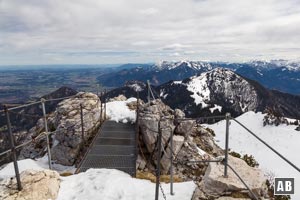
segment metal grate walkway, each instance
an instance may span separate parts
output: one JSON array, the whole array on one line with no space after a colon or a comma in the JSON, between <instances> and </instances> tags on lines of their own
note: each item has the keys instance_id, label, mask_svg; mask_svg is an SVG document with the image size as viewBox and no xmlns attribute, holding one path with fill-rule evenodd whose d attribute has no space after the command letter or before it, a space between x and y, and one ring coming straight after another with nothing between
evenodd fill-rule
<instances>
[{"instance_id":1,"label":"metal grate walkway","mask_svg":"<svg viewBox=\"0 0 300 200\"><path fill-rule=\"evenodd\" d=\"M107 121L103 123L103 124L92 144L90 148L82 161L80 166L77 172L83 172L91 168L100 168L117 169L125 172L131 175L135 175L136 167L136 157L135 152L136 148L135 127L133 124L127 124L119 123L112 121Z\"/></svg>"}]
</instances>

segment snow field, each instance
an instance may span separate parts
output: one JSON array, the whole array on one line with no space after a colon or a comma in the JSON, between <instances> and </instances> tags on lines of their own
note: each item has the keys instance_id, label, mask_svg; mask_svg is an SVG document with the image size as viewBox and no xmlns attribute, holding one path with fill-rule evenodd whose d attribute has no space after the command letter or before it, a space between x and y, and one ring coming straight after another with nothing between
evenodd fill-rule
<instances>
[{"instance_id":1,"label":"snow field","mask_svg":"<svg viewBox=\"0 0 300 200\"><path fill-rule=\"evenodd\" d=\"M263 144L234 121L232 121L229 130L229 148L232 150L242 154L252 154L259 164L259 167L267 174L273 174L277 177L295 177L295 195L290 196L296 200L300 199L300 173L293 168ZM236 119L247 127L270 145L276 150L297 166L300 167L300 158L299 154L300 150L300 132L295 130L296 126L292 125L267 126L263 127L263 118L265 115L259 112L255 113L251 111L244 114L236 118ZM225 121L221 121L215 124L207 126L215 131L216 135L215 139L220 147L225 148Z\"/></svg>"}]
</instances>

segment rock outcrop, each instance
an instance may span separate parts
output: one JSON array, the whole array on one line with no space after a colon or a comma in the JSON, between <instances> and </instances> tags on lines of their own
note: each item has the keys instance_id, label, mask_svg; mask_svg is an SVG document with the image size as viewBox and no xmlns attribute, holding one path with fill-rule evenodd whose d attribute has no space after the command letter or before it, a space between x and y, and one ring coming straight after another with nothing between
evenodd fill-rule
<instances>
[{"instance_id":1,"label":"rock outcrop","mask_svg":"<svg viewBox=\"0 0 300 200\"><path fill-rule=\"evenodd\" d=\"M175 127L173 122L174 120L173 110L169 107L164 104L159 100L155 100L155 101L150 102L150 104L144 104L140 106L139 120L139 124L142 136L145 142L145 144L149 153L151 153L154 151L156 142L158 137L158 133L159 127L162 132L162 145L164 149L165 147L168 142L172 132L174 131Z\"/></svg>"},{"instance_id":2,"label":"rock outcrop","mask_svg":"<svg viewBox=\"0 0 300 200\"><path fill-rule=\"evenodd\" d=\"M137 161L137 169L142 173L151 173L155 174L155 170L158 164L157 160L159 156L157 146L158 142L159 130L162 135L162 149L160 163L162 175L166 175L170 173L170 159L173 155L173 171L181 180L186 181L194 180L198 185L192 200L215 199L220 198L225 195L224 199L231 199L231 195L238 194L246 199L250 197L245 187L232 171L228 168L229 174L228 178L223 178L224 166L221 162L224 158L224 151L214 142L214 131L199 124L194 120L186 119L184 114L180 109L173 110L169 107L165 105L158 99L147 104L140 105L139 122L140 136L139 140L141 148ZM257 168L250 167L241 159L230 156L229 163L245 180L249 187L259 196L265 196L265 181L262 171ZM171 136L173 132L173 148L171 151ZM208 163L204 160L219 160L219 162L214 162Z\"/></svg>"},{"instance_id":3,"label":"rock outcrop","mask_svg":"<svg viewBox=\"0 0 300 200\"><path fill-rule=\"evenodd\" d=\"M49 131L55 131L51 138L52 142L51 152L53 161L63 165L73 165L78 156L81 148L84 143L84 140L88 139L100 124L101 102L96 94L80 92L74 97L65 100L59 103L54 113L51 114L48 118L48 127ZM46 150L46 141L43 139L22 150L21 156L26 158L30 157L31 158L42 156ZM30 130L30 136L34 138L44 130L44 124L43 119L40 119L35 127ZM83 113L84 135L82 135L81 122L81 114L80 105L82 105Z\"/></svg>"},{"instance_id":4,"label":"rock outcrop","mask_svg":"<svg viewBox=\"0 0 300 200\"><path fill-rule=\"evenodd\" d=\"M224 165L219 164L215 163L209 163L208 167L204 176L201 183L201 187L205 193L214 196L220 196L229 192L243 192L243 191L247 193L247 189L239 179L233 172L229 167L228 170L228 178L224 177ZM230 156L228 161L233 169L236 170L240 177L242 177L244 181L252 191L257 195L261 195L267 193L264 190L266 181L263 173L260 169L251 167L247 165L245 161L234 157Z\"/></svg>"},{"instance_id":5,"label":"rock outcrop","mask_svg":"<svg viewBox=\"0 0 300 200\"><path fill-rule=\"evenodd\" d=\"M140 105L139 121L140 133L141 134L140 138L141 142L146 146L147 152L154 156L149 160L153 160L153 164L157 166L157 143L159 126L162 136L162 145L161 160L160 164L162 168L163 173L166 174L169 172L170 164L170 158L173 152L173 157L178 157L178 160L188 160L201 159L207 155L199 155L199 148L206 147L208 142L210 146L209 152L213 152L217 156L222 154L223 152L213 141L213 136L205 129L197 126L195 120L185 120L185 114L179 109L172 110L169 106L167 106L158 99L147 104ZM198 170L205 166L201 164L197 164L177 163L174 168L179 173L184 177L188 178L193 178L190 172ZM141 155L138 163L139 169L149 168L151 169L154 167L145 165L145 160ZM173 151L171 149L171 133L173 133ZM205 142L199 139L200 134L204 136Z\"/></svg>"},{"instance_id":6,"label":"rock outcrop","mask_svg":"<svg viewBox=\"0 0 300 200\"><path fill-rule=\"evenodd\" d=\"M55 200L57 197L60 185L60 178L58 173L54 171L48 170L39 171L33 170L26 170L20 174L21 181L23 190L19 191L17 189L17 184L15 178L11 179L7 179L0 182L0 199L3 200L51 200Z\"/></svg>"}]
</instances>

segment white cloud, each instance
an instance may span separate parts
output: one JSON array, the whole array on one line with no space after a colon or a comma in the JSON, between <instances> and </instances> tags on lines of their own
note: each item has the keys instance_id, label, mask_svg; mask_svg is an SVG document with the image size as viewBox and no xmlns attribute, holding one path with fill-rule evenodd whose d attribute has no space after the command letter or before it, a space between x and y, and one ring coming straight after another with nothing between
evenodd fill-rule
<instances>
[{"instance_id":1,"label":"white cloud","mask_svg":"<svg viewBox=\"0 0 300 200\"><path fill-rule=\"evenodd\" d=\"M0 0L0 64L55 63L56 61L70 63L76 62L85 63L141 62L161 60L171 60L176 59L181 55L191 60L243 60L261 58L299 58L300 48L300 0L283 1L277 0L245 0L241 1L231 0L154 0L150 1L142 0L116 0L112 1L98 0L26 0ZM48 59L47 53L55 53L55 59ZM70 52L78 51L75 59ZM98 52L115 52L110 54Z\"/></svg>"}]
</instances>

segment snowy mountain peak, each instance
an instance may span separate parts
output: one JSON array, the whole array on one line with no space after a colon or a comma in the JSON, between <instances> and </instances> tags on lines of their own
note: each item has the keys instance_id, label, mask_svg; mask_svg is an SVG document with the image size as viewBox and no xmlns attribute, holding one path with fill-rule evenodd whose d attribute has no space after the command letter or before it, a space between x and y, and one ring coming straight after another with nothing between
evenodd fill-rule
<instances>
[{"instance_id":1,"label":"snowy mountain peak","mask_svg":"<svg viewBox=\"0 0 300 200\"><path fill-rule=\"evenodd\" d=\"M201 106L202 110L203 109L207 108L214 111L212 108L218 108L220 111L222 107L230 107L238 113L241 113L250 110L257 110L258 104L258 95L254 87L246 80L232 71L228 69L220 68L216 68L210 71L199 74L201 75L194 76L181 82L172 82L171 87L185 87L189 93L191 98L196 106ZM172 89L165 89L163 93L163 97L169 98L171 95L167 95L167 91L169 91Z\"/></svg>"},{"instance_id":2,"label":"snowy mountain peak","mask_svg":"<svg viewBox=\"0 0 300 200\"><path fill-rule=\"evenodd\" d=\"M279 60L254 60L247 63L254 67L259 69L261 68L265 68L272 69L281 68L292 71L300 71L300 62L298 61L292 61L281 59L277 59Z\"/></svg>"},{"instance_id":3,"label":"snowy mountain peak","mask_svg":"<svg viewBox=\"0 0 300 200\"><path fill-rule=\"evenodd\" d=\"M207 70L211 70L212 68L211 64L207 62L197 61L198 62L192 61L183 60L181 61L175 62L161 61L154 65L154 69L155 68L159 70L170 70L182 68L186 68L191 69L195 71L203 69L207 71Z\"/></svg>"}]
</instances>

